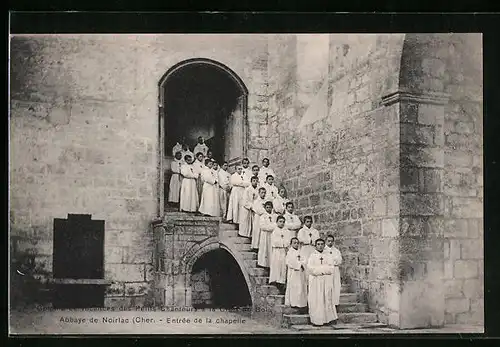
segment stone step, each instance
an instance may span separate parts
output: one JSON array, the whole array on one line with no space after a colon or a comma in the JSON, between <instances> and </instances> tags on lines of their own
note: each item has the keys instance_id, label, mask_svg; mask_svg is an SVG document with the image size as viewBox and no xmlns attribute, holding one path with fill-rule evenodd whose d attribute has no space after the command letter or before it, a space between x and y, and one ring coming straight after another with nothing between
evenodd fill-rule
<instances>
[{"instance_id":1,"label":"stone step","mask_svg":"<svg viewBox=\"0 0 500 347\"><path fill-rule=\"evenodd\" d=\"M358 302L358 297L356 293L345 293L341 292L340 297L340 303L354 303Z\"/></svg>"},{"instance_id":2,"label":"stone step","mask_svg":"<svg viewBox=\"0 0 500 347\"><path fill-rule=\"evenodd\" d=\"M341 304L337 306L337 311L339 314L344 313L362 313L367 312L367 305L362 303L349 303L345 304ZM285 314L307 314L308 307L302 308L294 308L283 304L280 308L280 311ZM284 303L284 298L283 301Z\"/></svg>"},{"instance_id":3,"label":"stone step","mask_svg":"<svg viewBox=\"0 0 500 347\"><path fill-rule=\"evenodd\" d=\"M279 291L277 287L273 285L267 284L263 285L261 285L261 286L257 288L257 291L267 296L268 295L279 295Z\"/></svg>"},{"instance_id":4,"label":"stone step","mask_svg":"<svg viewBox=\"0 0 500 347\"><path fill-rule=\"evenodd\" d=\"M317 327L310 324L300 325L294 325L290 326L291 329L300 331L319 330L357 330L361 329L380 328L384 328L388 325L381 323L364 323L360 324L346 323L339 323L333 327L331 326L327 326Z\"/></svg>"},{"instance_id":5,"label":"stone step","mask_svg":"<svg viewBox=\"0 0 500 347\"><path fill-rule=\"evenodd\" d=\"M303 308L298 308L285 305L280 305L278 308L280 309L278 310L284 314L307 314L307 307Z\"/></svg>"},{"instance_id":6,"label":"stone step","mask_svg":"<svg viewBox=\"0 0 500 347\"><path fill-rule=\"evenodd\" d=\"M337 307L337 312L340 313L363 313L368 311L368 305L363 303L356 302L352 303L353 302L347 303L343 303L341 302Z\"/></svg>"},{"instance_id":7,"label":"stone step","mask_svg":"<svg viewBox=\"0 0 500 347\"><path fill-rule=\"evenodd\" d=\"M240 239L237 234L237 231L231 230L223 230L220 234L221 238L230 239Z\"/></svg>"},{"instance_id":8,"label":"stone step","mask_svg":"<svg viewBox=\"0 0 500 347\"><path fill-rule=\"evenodd\" d=\"M269 281L269 277L267 276L255 276L254 279L255 280L257 285L267 285Z\"/></svg>"},{"instance_id":9,"label":"stone step","mask_svg":"<svg viewBox=\"0 0 500 347\"><path fill-rule=\"evenodd\" d=\"M243 259L244 263L246 264L248 268L253 268L257 267L257 260L255 259ZM269 270L270 269L264 268L265 269Z\"/></svg>"},{"instance_id":10,"label":"stone step","mask_svg":"<svg viewBox=\"0 0 500 347\"><path fill-rule=\"evenodd\" d=\"M251 268L249 268L249 274L255 276L269 276L269 270L265 268L255 267Z\"/></svg>"},{"instance_id":11,"label":"stone step","mask_svg":"<svg viewBox=\"0 0 500 347\"><path fill-rule=\"evenodd\" d=\"M257 253L250 251L242 251L240 253L243 259L256 260L257 260Z\"/></svg>"},{"instance_id":12,"label":"stone step","mask_svg":"<svg viewBox=\"0 0 500 347\"><path fill-rule=\"evenodd\" d=\"M251 244L251 239L242 237L235 236L237 237L229 237L228 240L233 243L236 244Z\"/></svg>"},{"instance_id":13,"label":"stone step","mask_svg":"<svg viewBox=\"0 0 500 347\"><path fill-rule=\"evenodd\" d=\"M362 313L339 313L339 321L343 323L374 323L378 322L377 314L373 313L366 312Z\"/></svg>"},{"instance_id":14,"label":"stone step","mask_svg":"<svg viewBox=\"0 0 500 347\"><path fill-rule=\"evenodd\" d=\"M230 223L226 223L222 222L224 223L220 223L220 229L226 231L226 230L233 231L231 230L237 231L237 225L235 224Z\"/></svg>"},{"instance_id":15,"label":"stone step","mask_svg":"<svg viewBox=\"0 0 500 347\"><path fill-rule=\"evenodd\" d=\"M362 323L360 324L369 323L378 323L377 315L374 313L339 313L338 318L339 322L344 323ZM310 325L309 314L283 314L284 321L286 326L299 325Z\"/></svg>"},{"instance_id":16,"label":"stone step","mask_svg":"<svg viewBox=\"0 0 500 347\"><path fill-rule=\"evenodd\" d=\"M270 294L266 296L266 301L269 305L276 306L281 306L283 305L285 300L284 295L280 294Z\"/></svg>"}]
</instances>

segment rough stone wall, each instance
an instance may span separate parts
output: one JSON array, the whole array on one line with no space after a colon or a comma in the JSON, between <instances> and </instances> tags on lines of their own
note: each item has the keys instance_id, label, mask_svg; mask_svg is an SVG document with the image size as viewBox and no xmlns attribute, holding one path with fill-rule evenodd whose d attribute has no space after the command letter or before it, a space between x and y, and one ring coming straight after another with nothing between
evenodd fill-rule
<instances>
[{"instance_id":1,"label":"rough stone wall","mask_svg":"<svg viewBox=\"0 0 500 347\"><path fill-rule=\"evenodd\" d=\"M197 272L196 272L191 275L192 297L192 305L208 305L212 304L212 293L210 287L210 278L209 273L207 269L203 269Z\"/></svg>"},{"instance_id":2,"label":"rough stone wall","mask_svg":"<svg viewBox=\"0 0 500 347\"><path fill-rule=\"evenodd\" d=\"M270 156L292 199L296 203L298 215L312 214L316 227L323 233L332 232L335 236L344 258L344 263L341 268L343 281L352 289L366 295L372 309L384 314L391 303L387 301L392 288L386 284L396 279L394 269L397 263L394 258L397 253L392 239L398 226L395 218L399 211L399 112L397 107L383 107L380 102L383 96L397 89L403 35L328 35L312 38L291 35L277 37L269 41L269 93L271 97L269 114Z\"/></svg>"},{"instance_id":3,"label":"rough stone wall","mask_svg":"<svg viewBox=\"0 0 500 347\"><path fill-rule=\"evenodd\" d=\"M216 60L226 65L241 77L249 90L249 124L263 123L265 111L257 97L267 87L264 81L266 69L267 41L256 35L230 35L223 39L206 35L189 36L183 35L37 35L13 37L11 41L10 186L10 218L12 246L16 251L12 259L20 259L24 253L31 252L36 259L36 272L42 281L51 275L53 218L66 218L68 213L92 214L92 219L105 219L105 277L117 282L108 289L108 302L128 306L131 300L136 304L145 300L143 293L148 292L151 279L152 249L148 225L157 213L158 81L171 66L185 59L202 57ZM249 151L256 161L261 154L263 129L251 125L249 136L252 140ZM141 294L140 300L128 293Z\"/></svg>"},{"instance_id":4,"label":"rough stone wall","mask_svg":"<svg viewBox=\"0 0 500 347\"><path fill-rule=\"evenodd\" d=\"M455 34L450 36L447 48L449 53L446 68L445 91L450 94L450 100L444 111L444 172L443 179L445 226L444 232L445 244L445 257L444 268L446 307L445 319L447 323L471 324L484 324L484 275L483 234L483 163L482 146L483 130L482 47L480 34Z\"/></svg>"}]
</instances>

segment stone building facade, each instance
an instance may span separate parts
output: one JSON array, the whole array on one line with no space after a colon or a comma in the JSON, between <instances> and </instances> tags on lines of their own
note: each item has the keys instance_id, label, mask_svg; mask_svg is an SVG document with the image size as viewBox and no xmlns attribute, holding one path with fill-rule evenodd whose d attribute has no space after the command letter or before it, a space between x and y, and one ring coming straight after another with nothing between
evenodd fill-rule
<instances>
[{"instance_id":1,"label":"stone building facade","mask_svg":"<svg viewBox=\"0 0 500 347\"><path fill-rule=\"evenodd\" d=\"M380 320L401 328L459 323L483 324L483 256L482 49L480 34L331 34L327 35L54 35L14 36L11 41L10 186L10 236L12 261L31 253L36 265L33 271L39 284L52 276L52 246L53 220L74 213L91 214L93 219L105 220L105 278L113 281L106 294L106 303L147 304L153 270L151 221L163 215L163 158L159 81L172 66L190 59L207 59L230 69L248 89L244 115L246 155L256 164L267 156L301 216L311 214L319 231L333 233L344 256L342 271L345 284L365 297ZM200 297L208 298L200 281Z\"/></svg>"}]
</instances>

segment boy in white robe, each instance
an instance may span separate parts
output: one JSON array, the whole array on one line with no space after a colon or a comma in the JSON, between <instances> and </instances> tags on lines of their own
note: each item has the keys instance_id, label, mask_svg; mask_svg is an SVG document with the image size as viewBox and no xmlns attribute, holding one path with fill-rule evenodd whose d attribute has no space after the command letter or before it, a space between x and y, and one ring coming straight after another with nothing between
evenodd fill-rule
<instances>
[{"instance_id":1,"label":"boy in white robe","mask_svg":"<svg viewBox=\"0 0 500 347\"><path fill-rule=\"evenodd\" d=\"M203 181L201 177L202 173L203 172L205 168L204 161L204 157L202 153L200 152L196 152L196 159L193 164L194 169L198 176L197 175L196 181L196 185L200 202L201 200L203 185Z\"/></svg>"},{"instance_id":2,"label":"boy in white robe","mask_svg":"<svg viewBox=\"0 0 500 347\"><path fill-rule=\"evenodd\" d=\"M284 213L286 209L286 204L290 201L286 196L286 191L285 187L281 186L278 190L278 197L274 199L273 204L275 213L280 214L284 214Z\"/></svg>"},{"instance_id":3,"label":"boy in white robe","mask_svg":"<svg viewBox=\"0 0 500 347\"><path fill-rule=\"evenodd\" d=\"M342 261L342 256L339 250L334 245L334 235L328 235L326 239L325 252L328 252L332 256L334 268L333 273L333 298L332 300L334 305L339 305L340 300L341 284L341 279L339 266L341 265Z\"/></svg>"},{"instance_id":4,"label":"boy in white robe","mask_svg":"<svg viewBox=\"0 0 500 347\"><path fill-rule=\"evenodd\" d=\"M291 238L291 246L288 251L286 256L287 274L287 278L285 296L285 305L297 308L303 308L307 306L307 279L305 270L306 260L300 255L298 238Z\"/></svg>"},{"instance_id":5,"label":"boy in white robe","mask_svg":"<svg viewBox=\"0 0 500 347\"><path fill-rule=\"evenodd\" d=\"M219 194L219 200L221 215L221 217L225 217L227 209L228 199L231 190L230 181L230 174L227 172L228 164L227 162L224 162L218 172Z\"/></svg>"},{"instance_id":6,"label":"boy in white robe","mask_svg":"<svg viewBox=\"0 0 500 347\"><path fill-rule=\"evenodd\" d=\"M213 161L207 158L205 161L206 168L202 171L201 177L204 183L203 184L202 196L200 205L199 212L205 215L212 216L219 216L220 212L219 207L218 188L217 175L213 169Z\"/></svg>"},{"instance_id":7,"label":"boy in white robe","mask_svg":"<svg viewBox=\"0 0 500 347\"><path fill-rule=\"evenodd\" d=\"M338 318L335 305L333 303L333 273L334 269L332 256L328 253L324 251L325 241L322 239L317 239L315 242L316 251L310 255L307 263L308 275L308 306L310 319L313 325L320 326L327 324L335 324Z\"/></svg>"},{"instance_id":8,"label":"boy in white robe","mask_svg":"<svg viewBox=\"0 0 500 347\"><path fill-rule=\"evenodd\" d=\"M269 167L270 162L268 158L264 158L262 161L262 166L259 171L259 181L261 182L265 182L268 175L269 176L270 175L276 178L275 172Z\"/></svg>"},{"instance_id":9,"label":"boy in white robe","mask_svg":"<svg viewBox=\"0 0 500 347\"><path fill-rule=\"evenodd\" d=\"M196 153L196 154L200 152L202 153L204 158L207 156L207 153L209 149L207 145L204 142L204 140L202 136L199 136L198 138L198 142L194 148L194 153Z\"/></svg>"},{"instance_id":10,"label":"boy in white robe","mask_svg":"<svg viewBox=\"0 0 500 347\"><path fill-rule=\"evenodd\" d=\"M312 227L313 220L311 216L304 216L304 225L298 232L297 237L301 246L300 251L301 256L306 262L311 254L315 251L315 241L320 238L319 231Z\"/></svg>"},{"instance_id":11,"label":"boy in white robe","mask_svg":"<svg viewBox=\"0 0 500 347\"><path fill-rule=\"evenodd\" d=\"M244 179L245 183L246 181L246 186L250 186L250 180L253 175L252 173L252 169L249 167L249 163L250 163L248 158L244 158L242 161L242 172Z\"/></svg>"},{"instance_id":12,"label":"boy in white robe","mask_svg":"<svg viewBox=\"0 0 500 347\"><path fill-rule=\"evenodd\" d=\"M274 177L271 175L267 175L265 183L261 185L266 189L266 195L265 199L268 201L274 201L278 196L278 191L277 187L274 184Z\"/></svg>"},{"instance_id":13,"label":"boy in white robe","mask_svg":"<svg viewBox=\"0 0 500 347\"><path fill-rule=\"evenodd\" d=\"M291 202L287 202L286 205L286 210L283 216L285 217L285 226L289 231L290 229L291 237L297 237L298 230L300 229L302 224L298 216L293 213L294 211L294 204Z\"/></svg>"},{"instance_id":14,"label":"boy in white robe","mask_svg":"<svg viewBox=\"0 0 500 347\"><path fill-rule=\"evenodd\" d=\"M266 212L261 215L259 224L260 228L260 233L257 264L262 267L269 268L272 249L271 246L271 234L276 227L276 221L277 215L272 212L273 208L272 202L267 201L264 206Z\"/></svg>"},{"instance_id":15,"label":"boy in white robe","mask_svg":"<svg viewBox=\"0 0 500 347\"><path fill-rule=\"evenodd\" d=\"M235 224L239 224L239 217L241 201L242 196L245 188L245 184L242 173L242 167L238 166L235 173L232 174L230 178L230 184L232 188L230 194L227 213L226 220L231 222Z\"/></svg>"},{"instance_id":16,"label":"boy in white robe","mask_svg":"<svg viewBox=\"0 0 500 347\"><path fill-rule=\"evenodd\" d=\"M252 208L254 215L253 219L252 232L252 249L258 249L260 240L260 216L266 213L264 205L266 201L264 198L266 193L265 188L261 187L258 190L258 198L254 202Z\"/></svg>"},{"instance_id":17,"label":"boy in white robe","mask_svg":"<svg viewBox=\"0 0 500 347\"><path fill-rule=\"evenodd\" d=\"M254 201L258 196L258 176L251 177L251 185L245 188L241 201L240 213L239 220L239 224L238 235L249 238L252 234L252 228L254 212L253 212L252 208Z\"/></svg>"},{"instance_id":18,"label":"boy in white robe","mask_svg":"<svg viewBox=\"0 0 500 347\"><path fill-rule=\"evenodd\" d=\"M171 169L172 173L169 184L169 189L168 202L178 204L180 199L181 181L182 179L180 174L181 168L183 164L181 151L177 151L175 154L175 159L171 163Z\"/></svg>"},{"instance_id":19,"label":"boy in white robe","mask_svg":"<svg viewBox=\"0 0 500 347\"><path fill-rule=\"evenodd\" d=\"M181 165L181 174L183 178L181 184L180 200L180 204L179 208L181 212L196 212L198 209L198 195L196 185L196 179L198 175L193 166L193 158L187 154L185 158L186 164Z\"/></svg>"},{"instance_id":20,"label":"boy in white robe","mask_svg":"<svg viewBox=\"0 0 500 347\"><path fill-rule=\"evenodd\" d=\"M285 220L283 216L278 216L276 220L276 226L271 235L271 242L272 250L270 262L270 270L269 283L277 283L281 293L283 291L286 280L286 253L290 244L290 232L285 227Z\"/></svg>"},{"instance_id":21,"label":"boy in white robe","mask_svg":"<svg viewBox=\"0 0 500 347\"><path fill-rule=\"evenodd\" d=\"M177 152L181 152L183 148L183 146L178 142L176 142L176 143L172 149L172 154L175 158L175 156Z\"/></svg>"},{"instance_id":22,"label":"boy in white robe","mask_svg":"<svg viewBox=\"0 0 500 347\"><path fill-rule=\"evenodd\" d=\"M182 156L184 159L186 155L190 155L193 158L195 158L194 154L185 143L184 145L183 143L182 148L182 152L181 150Z\"/></svg>"}]
</instances>

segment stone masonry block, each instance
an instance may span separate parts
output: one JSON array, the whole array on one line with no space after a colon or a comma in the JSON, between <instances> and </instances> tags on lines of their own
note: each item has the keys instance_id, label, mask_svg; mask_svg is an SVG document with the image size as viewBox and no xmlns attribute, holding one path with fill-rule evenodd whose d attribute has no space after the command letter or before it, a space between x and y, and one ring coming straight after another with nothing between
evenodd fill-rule
<instances>
[{"instance_id":1,"label":"stone masonry block","mask_svg":"<svg viewBox=\"0 0 500 347\"><path fill-rule=\"evenodd\" d=\"M463 282L463 294L468 298L480 298L484 297L484 281L481 277L477 279L465 279Z\"/></svg>"},{"instance_id":2,"label":"stone masonry block","mask_svg":"<svg viewBox=\"0 0 500 347\"><path fill-rule=\"evenodd\" d=\"M468 312L470 308L470 302L468 298L449 298L445 300L445 302L446 312L451 313L461 313Z\"/></svg>"},{"instance_id":3,"label":"stone masonry block","mask_svg":"<svg viewBox=\"0 0 500 347\"><path fill-rule=\"evenodd\" d=\"M463 281L461 280L445 280L444 283L445 293L445 297L448 298L460 298L464 296L463 287Z\"/></svg>"},{"instance_id":4,"label":"stone masonry block","mask_svg":"<svg viewBox=\"0 0 500 347\"><path fill-rule=\"evenodd\" d=\"M439 105L423 104L419 104L418 111L418 123L425 125L429 125L444 124L444 106Z\"/></svg>"},{"instance_id":5,"label":"stone masonry block","mask_svg":"<svg viewBox=\"0 0 500 347\"><path fill-rule=\"evenodd\" d=\"M484 257L483 246L483 240L479 240L463 239L465 240L461 240L461 259L483 259Z\"/></svg>"},{"instance_id":6,"label":"stone masonry block","mask_svg":"<svg viewBox=\"0 0 500 347\"><path fill-rule=\"evenodd\" d=\"M427 193L438 193L443 191L443 170L439 169L433 169L421 168L419 171L419 191Z\"/></svg>"},{"instance_id":7,"label":"stone masonry block","mask_svg":"<svg viewBox=\"0 0 500 347\"><path fill-rule=\"evenodd\" d=\"M412 167L402 167L400 171L400 173L401 191L406 192L414 192L418 191L419 187L419 172L418 168Z\"/></svg>"},{"instance_id":8,"label":"stone masonry block","mask_svg":"<svg viewBox=\"0 0 500 347\"><path fill-rule=\"evenodd\" d=\"M124 282L131 281L144 281L144 266L141 264L105 264L105 278L115 281L120 281Z\"/></svg>"},{"instance_id":9,"label":"stone masonry block","mask_svg":"<svg viewBox=\"0 0 500 347\"><path fill-rule=\"evenodd\" d=\"M454 263L454 270L453 274L455 278L462 278L466 279L473 278L477 278L478 276L478 262L475 260L456 260Z\"/></svg>"},{"instance_id":10,"label":"stone masonry block","mask_svg":"<svg viewBox=\"0 0 500 347\"><path fill-rule=\"evenodd\" d=\"M434 142L434 127L430 126L423 126L414 124L410 124L402 123L401 126L401 143L415 144L428 145L432 145Z\"/></svg>"},{"instance_id":11,"label":"stone masonry block","mask_svg":"<svg viewBox=\"0 0 500 347\"><path fill-rule=\"evenodd\" d=\"M444 163L444 154L442 149L438 147L420 147L420 146L401 144L401 166L406 167L432 167L439 168L443 167Z\"/></svg>"},{"instance_id":12,"label":"stone masonry block","mask_svg":"<svg viewBox=\"0 0 500 347\"><path fill-rule=\"evenodd\" d=\"M105 255L104 259L106 264L111 263L121 263L123 258L123 248L119 247L112 247L106 246L105 249Z\"/></svg>"},{"instance_id":13,"label":"stone masonry block","mask_svg":"<svg viewBox=\"0 0 500 347\"><path fill-rule=\"evenodd\" d=\"M391 219L386 219L382 220L382 236L385 237L398 237L399 235L399 219L397 218L393 218Z\"/></svg>"},{"instance_id":14,"label":"stone masonry block","mask_svg":"<svg viewBox=\"0 0 500 347\"><path fill-rule=\"evenodd\" d=\"M456 238L466 238L468 235L468 226L467 219L446 219L444 223L444 235L445 237Z\"/></svg>"},{"instance_id":15,"label":"stone masonry block","mask_svg":"<svg viewBox=\"0 0 500 347\"><path fill-rule=\"evenodd\" d=\"M444 211L444 203L441 195L433 194L423 194L405 193L401 195L401 215L442 215Z\"/></svg>"}]
</instances>

